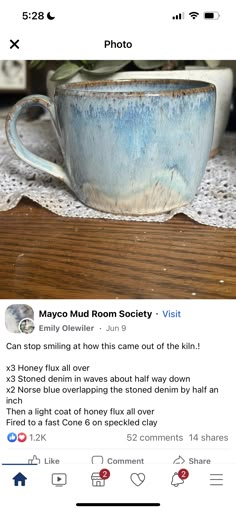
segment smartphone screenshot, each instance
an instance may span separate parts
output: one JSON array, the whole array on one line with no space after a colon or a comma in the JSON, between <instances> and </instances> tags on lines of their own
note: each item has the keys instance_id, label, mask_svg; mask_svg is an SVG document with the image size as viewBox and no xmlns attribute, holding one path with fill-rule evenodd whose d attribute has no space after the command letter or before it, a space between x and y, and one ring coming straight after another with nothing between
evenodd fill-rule
<instances>
[{"instance_id":1,"label":"smartphone screenshot","mask_svg":"<svg viewBox=\"0 0 236 511\"><path fill-rule=\"evenodd\" d=\"M104 0L97 4L75 5L69 0L65 6L38 1L1 7L0 67L0 437L1 509L27 511L47 509L64 510L160 509L164 511L233 510L236 449L234 328L236 288L236 118L235 109L236 57L234 41L235 8L200 1L197 5L167 3L161 6L150 0L142 6L120 2L114 5Z\"/></svg>"}]
</instances>

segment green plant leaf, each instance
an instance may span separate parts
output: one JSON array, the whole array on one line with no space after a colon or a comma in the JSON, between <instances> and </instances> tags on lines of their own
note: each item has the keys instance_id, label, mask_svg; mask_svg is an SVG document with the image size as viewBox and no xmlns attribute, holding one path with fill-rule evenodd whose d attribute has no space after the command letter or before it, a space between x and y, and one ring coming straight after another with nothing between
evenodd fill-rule
<instances>
[{"instance_id":1,"label":"green plant leaf","mask_svg":"<svg viewBox=\"0 0 236 511\"><path fill-rule=\"evenodd\" d=\"M31 69L36 68L38 64L40 61L38 60L31 60L30 63L30 67Z\"/></svg>"},{"instance_id":2,"label":"green plant leaf","mask_svg":"<svg viewBox=\"0 0 236 511\"><path fill-rule=\"evenodd\" d=\"M51 81L57 81L68 80L77 74L83 67L73 63L69 62L62 64L55 72L51 77Z\"/></svg>"},{"instance_id":3,"label":"green plant leaf","mask_svg":"<svg viewBox=\"0 0 236 511\"><path fill-rule=\"evenodd\" d=\"M30 63L30 68L33 69L39 69L43 68L46 63L46 61L42 60L32 60Z\"/></svg>"},{"instance_id":4,"label":"green plant leaf","mask_svg":"<svg viewBox=\"0 0 236 511\"><path fill-rule=\"evenodd\" d=\"M88 74L97 75L107 75L112 74L119 71L125 67L126 65L130 63L130 61L121 61L116 60L112 61L98 61L94 63L94 65L93 69L87 70L89 69L84 69Z\"/></svg>"},{"instance_id":5,"label":"green plant leaf","mask_svg":"<svg viewBox=\"0 0 236 511\"><path fill-rule=\"evenodd\" d=\"M79 61L82 66L86 69L91 70L93 69L96 62L97 61L80 60L82 61Z\"/></svg>"},{"instance_id":6,"label":"green plant leaf","mask_svg":"<svg viewBox=\"0 0 236 511\"><path fill-rule=\"evenodd\" d=\"M141 70L145 70L160 69L166 61L162 60L152 61L154 60L135 60L133 61L137 68Z\"/></svg>"}]
</instances>

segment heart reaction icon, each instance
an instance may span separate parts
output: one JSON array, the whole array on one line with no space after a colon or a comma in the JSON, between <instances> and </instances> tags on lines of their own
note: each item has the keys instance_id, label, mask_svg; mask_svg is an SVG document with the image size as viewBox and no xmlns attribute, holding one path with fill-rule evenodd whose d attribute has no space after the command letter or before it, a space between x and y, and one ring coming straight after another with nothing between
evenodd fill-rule
<instances>
[{"instance_id":1,"label":"heart reaction icon","mask_svg":"<svg viewBox=\"0 0 236 511\"><path fill-rule=\"evenodd\" d=\"M130 477L131 480L134 485L139 486L145 481L145 474L141 473L132 473Z\"/></svg>"},{"instance_id":2,"label":"heart reaction icon","mask_svg":"<svg viewBox=\"0 0 236 511\"><path fill-rule=\"evenodd\" d=\"M18 441L21 442L25 442L27 438L26 434L24 433L19 433L18 436Z\"/></svg>"}]
</instances>

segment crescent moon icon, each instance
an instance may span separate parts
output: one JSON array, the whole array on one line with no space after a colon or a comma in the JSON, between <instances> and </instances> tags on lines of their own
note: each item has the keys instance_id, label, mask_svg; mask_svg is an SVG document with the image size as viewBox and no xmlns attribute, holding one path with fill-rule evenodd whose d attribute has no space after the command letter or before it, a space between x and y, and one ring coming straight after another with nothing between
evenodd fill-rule
<instances>
[{"instance_id":1,"label":"crescent moon icon","mask_svg":"<svg viewBox=\"0 0 236 511\"><path fill-rule=\"evenodd\" d=\"M52 16L51 15L49 11L47 14L47 18L50 20L54 20L56 18Z\"/></svg>"}]
</instances>

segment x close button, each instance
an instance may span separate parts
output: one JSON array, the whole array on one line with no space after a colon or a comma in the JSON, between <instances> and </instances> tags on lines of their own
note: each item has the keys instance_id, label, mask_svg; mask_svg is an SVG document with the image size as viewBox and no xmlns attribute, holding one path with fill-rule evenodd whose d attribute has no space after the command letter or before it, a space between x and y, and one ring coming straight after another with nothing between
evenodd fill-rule
<instances>
[{"instance_id":1,"label":"x close button","mask_svg":"<svg viewBox=\"0 0 236 511\"><path fill-rule=\"evenodd\" d=\"M15 41L11 40L10 39L11 46L10 44L10 49L15 48L19 49L18 42L19 44L19 39Z\"/></svg>"}]
</instances>

